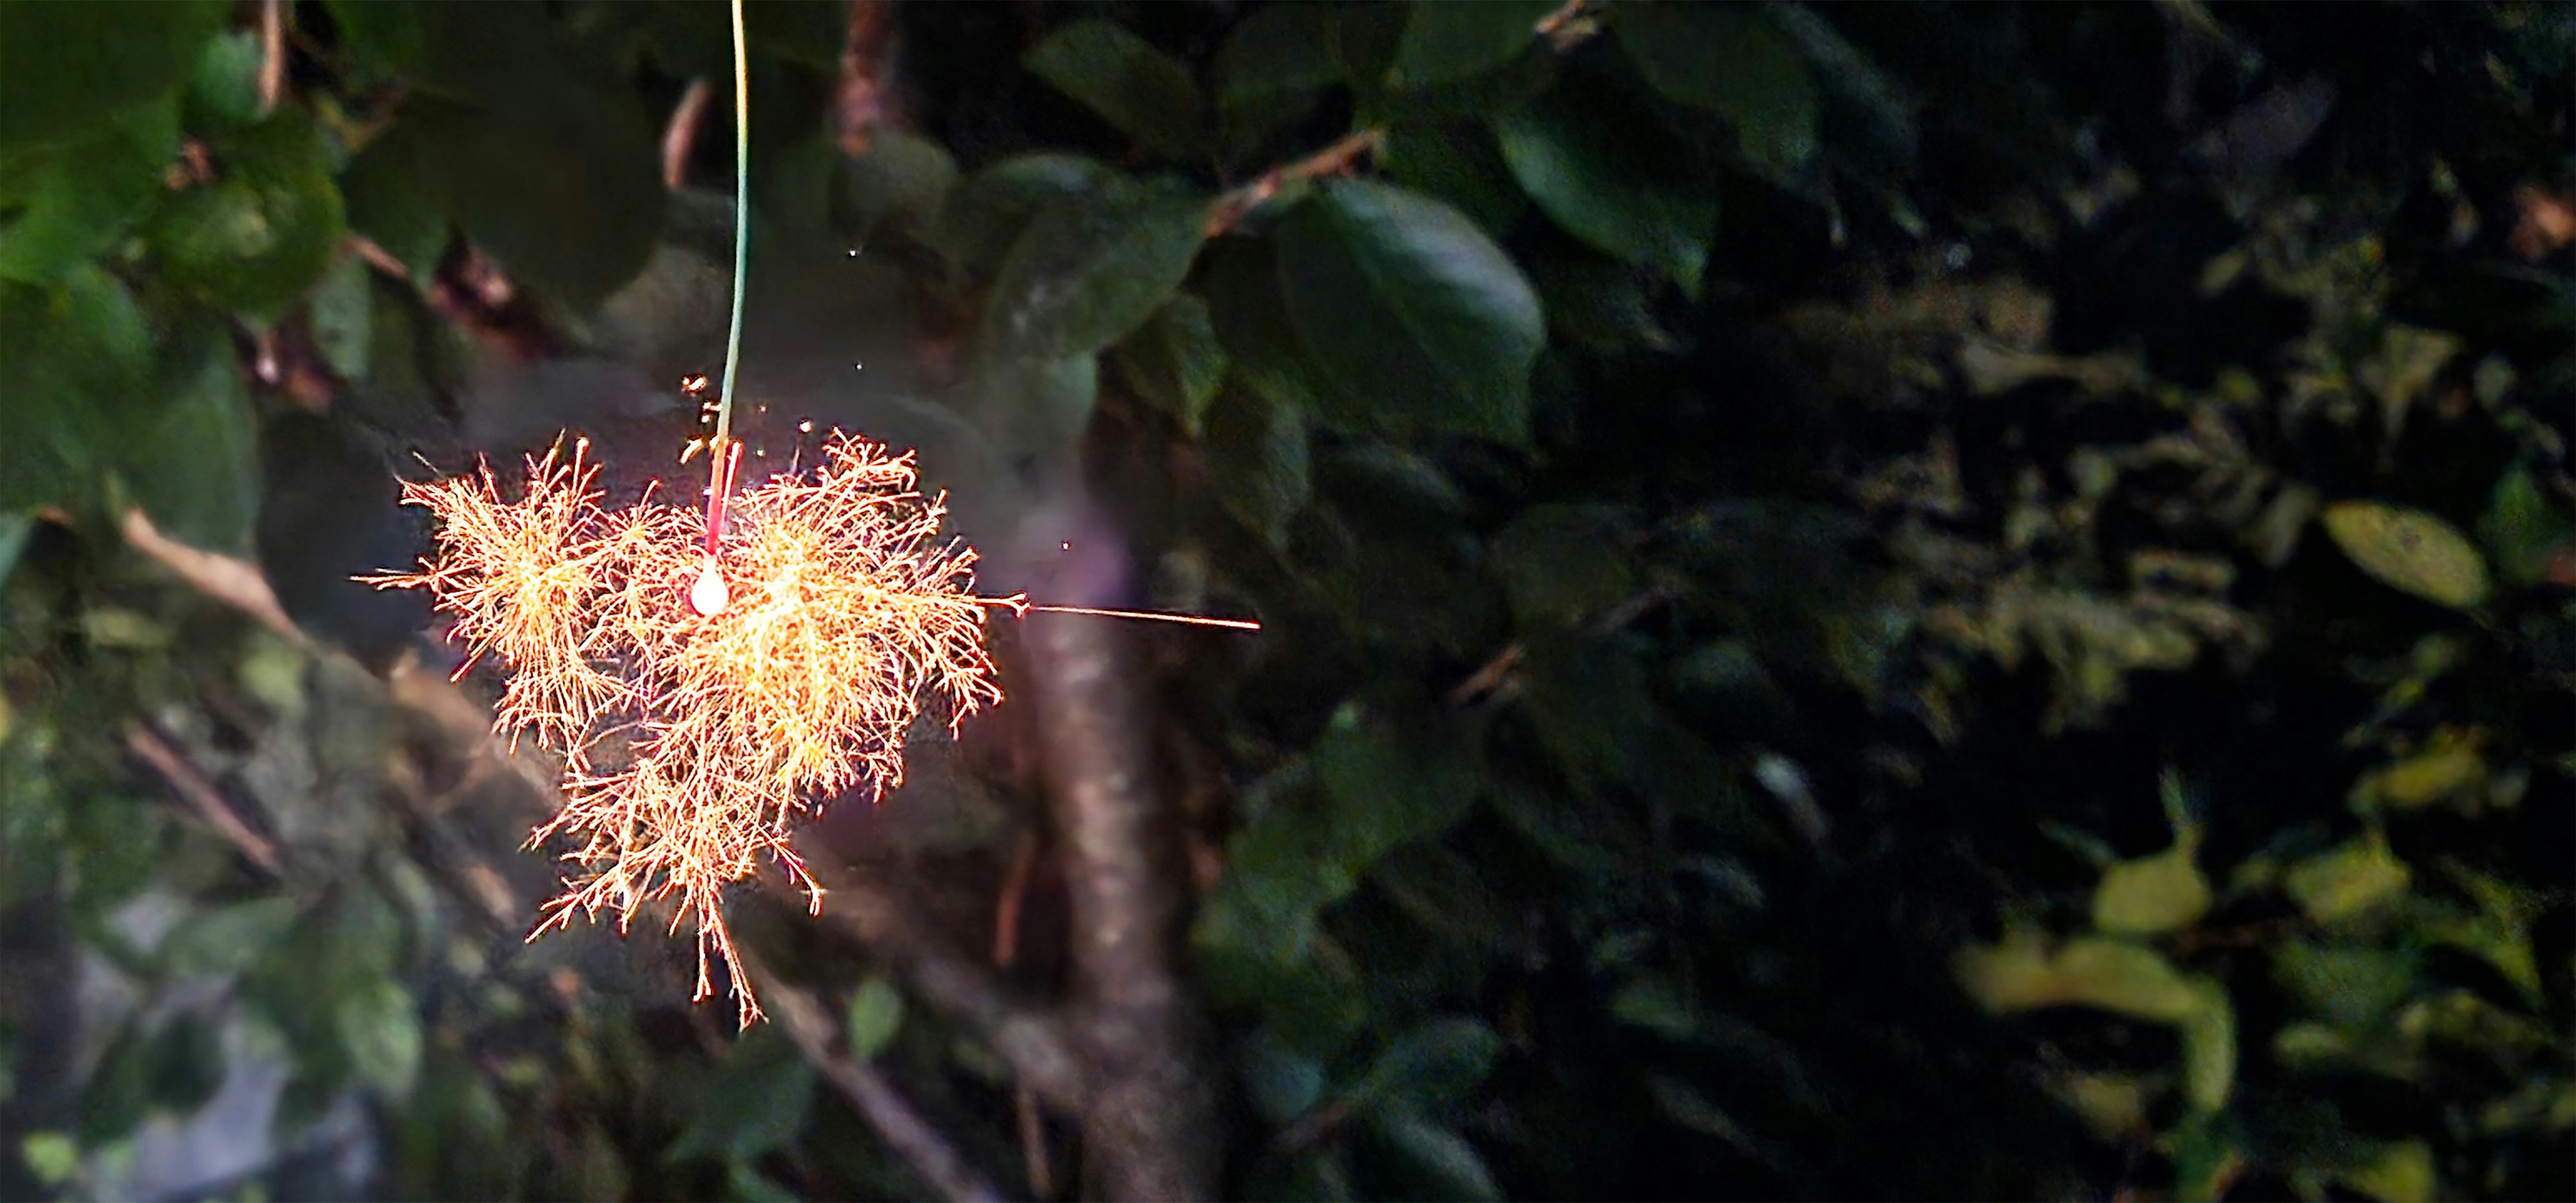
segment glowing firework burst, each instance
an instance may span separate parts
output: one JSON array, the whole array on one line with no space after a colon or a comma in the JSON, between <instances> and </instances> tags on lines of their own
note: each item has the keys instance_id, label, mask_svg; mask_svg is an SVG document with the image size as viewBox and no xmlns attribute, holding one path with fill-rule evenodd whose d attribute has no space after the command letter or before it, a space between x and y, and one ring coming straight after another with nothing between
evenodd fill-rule
<instances>
[{"instance_id":1,"label":"glowing firework burst","mask_svg":"<svg viewBox=\"0 0 2576 1203\"><path fill-rule=\"evenodd\" d=\"M404 499L437 517L434 554L416 571L365 578L383 588L426 588L472 656L497 655L508 671L495 729L529 733L566 758L564 807L530 842L566 837L577 872L531 936L610 909L623 930L643 902L679 895L672 930L693 919L699 956L697 998L710 995L709 950L725 958L744 1024L760 1014L723 919L722 890L755 874L764 851L785 868L819 909L820 892L787 842L791 820L823 799L860 786L876 796L902 782L905 738L927 703L946 710L951 725L1001 697L982 638L986 609L1026 603L971 595L973 550L940 536L944 499L918 494L911 457L835 433L812 476L779 476L701 515L646 495L631 506L609 510L582 447L529 459L525 491L508 501L491 473L405 486Z\"/></svg>"}]
</instances>

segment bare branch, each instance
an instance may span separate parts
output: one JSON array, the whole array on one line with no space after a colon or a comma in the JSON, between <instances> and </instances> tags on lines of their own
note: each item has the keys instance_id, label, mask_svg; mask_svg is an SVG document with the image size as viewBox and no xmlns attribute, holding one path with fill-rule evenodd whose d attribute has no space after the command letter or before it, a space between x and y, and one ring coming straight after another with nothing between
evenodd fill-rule
<instances>
[{"instance_id":1,"label":"bare branch","mask_svg":"<svg viewBox=\"0 0 2576 1203\"><path fill-rule=\"evenodd\" d=\"M852 1105L879 1135L946 1198L959 1201L998 1201L1003 1197L960 1155L949 1140L918 1113L902 1095L876 1068L837 1051L839 1027L816 995L785 982L746 954L749 968L778 1023L809 1061Z\"/></svg>"},{"instance_id":2,"label":"bare branch","mask_svg":"<svg viewBox=\"0 0 2576 1203\"><path fill-rule=\"evenodd\" d=\"M1220 196L1211 209L1204 228L1206 236L1212 238L1230 231L1248 214L1292 183L1323 176L1347 173L1382 143L1383 131L1370 129L1358 131L1303 159L1274 168Z\"/></svg>"},{"instance_id":3,"label":"bare branch","mask_svg":"<svg viewBox=\"0 0 2576 1203\"><path fill-rule=\"evenodd\" d=\"M839 63L840 72L835 107L838 143L843 153L855 156L867 152L876 128L895 126L897 118L889 79L896 28L894 7L890 0L851 0L846 36Z\"/></svg>"},{"instance_id":4,"label":"bare branch","mask_svg":"<svg viewBox=\"0 0 2576 1203\"><path fill-rule=\"evenodd\" d=\"M669 119L661 146L662 177L666 188L675 190L685 185L689 160L693 151L696 134L713 94L709 81L702 77L690 80Z\"/></svg>"},{"instance_id":5,"label":"bare branch","mask_svg":"<svg viewBox=\"0 0 2576 1203\"><path fill-rule=\"evenodd\" d=\"M281 875L283 865L274 843L250 827L206 776L163 736L140 724L128 728L126 748L156 772L184 800L189 803L223 838L272 878Z\"/></svg>"}]
</instances>

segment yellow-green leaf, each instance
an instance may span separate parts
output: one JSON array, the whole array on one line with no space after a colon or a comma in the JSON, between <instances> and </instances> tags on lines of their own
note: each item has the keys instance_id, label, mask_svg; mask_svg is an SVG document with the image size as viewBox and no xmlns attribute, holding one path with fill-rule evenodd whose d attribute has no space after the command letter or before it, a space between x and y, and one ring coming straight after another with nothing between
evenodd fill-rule
<instances>
[{"instance_id":1,"label":"yellow-green leaf","mask_svg":"<svg viewBox=\"0 0 2576 1203\"><path fill-rule=\"evenodd\" d=\"M2410 872L2378 839L2356 840L2298 864L2288 872L2284 888L2313 920L2324 924L2356 915L2398 898L2409 888Z\"/></svg>"},{"instance_id":2,"label":"yellow-green leaf","mask_svg":"<svg viewBox=\"0 0 2576 1203\"><path fill-rule=\"evenodd\" d=\"M2412 809L2449 799L2479 784L2485 777L2485 766L2474 736L2447 730L2434 738L2429 745L2402 760L2367 774L2355 784L2351 800L2358 806Z\"/></svg>"},{"instance_id":3,"label":"yellow-green leaf","mask_svg":"<svg viewBox=\"0 0 2576 1203\"><path fill-rule=\"evenodd\" d=\"M2328 533L2349 558L2367 574L2397 589L2450 607L2464 609L2481 604L2490 592L2486 565L2473 544L2453 526L2426 512L2369 502L2349 501L2330 506L2321 517Z\"/></svg>"},{"instance_id":4,"label":"yellow-green leaf","mask_svg":"<svg viewBox=\"0 0 2576 1203\"><path fill-rule=\"evenodd\" d=\"M2092 938L2073 940L2051 954L2041 937L2026 932L2009 935L2001 945L1963 949L1953 964L1966 992L1992 1013L2007 1013L2059 1005L2088 1006L2159 1023L2182 1023L2205 1006L2205 985L2183 975L2162 955L2143 946L2115 940Z\"/></svg>"},{"instance_id":5,"label":"yellow-green leaf","mask_svg":"<svg viewBox=\"0 0 2576 1203\"><path fill-rule=\"evenodd\" d=\"M2212 900L2211 888L2194 860L2194 848L2181 843L2164 853L2107 866L2093 899L2094 926L2104 933L2154 935L2188 927L2208 911Z\"/></svg>"},{"instance_id":6,"label":"yellow-green leaf","mask_svg":"<svg viewBox=\"0 0 2576 1203\"><path fill-rule=\"evenodd\" d=\"M2440 1196L2432 1151L2421 1139L2387 1145L2370 1163L2345 1175L2345 1182L2365 1196L2386 1203L2430 1203Z\"/></svg>"},{"instance_id":7,"label":"yellow-green leaf","mask_svg":"<svg viewBox=\"0 0 2576 1203\"><path fill-rule=\"evenodd\" d=\"M2180 1023L2186 1093L2196 1113L2212 1114L2224 1107L2231 1092L2237 1057L2235 1018L2231 1002L2223 990L2212 983L2202 983L2200 1004Z\"/></svg>"}]
</instances>

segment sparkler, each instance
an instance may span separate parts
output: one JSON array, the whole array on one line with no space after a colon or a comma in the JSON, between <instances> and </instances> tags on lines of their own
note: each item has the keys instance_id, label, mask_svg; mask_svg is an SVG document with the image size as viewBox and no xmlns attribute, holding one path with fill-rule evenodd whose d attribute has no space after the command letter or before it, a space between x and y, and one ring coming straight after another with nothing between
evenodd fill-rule
<instances>
[{"instance_id":1,"label":"sparkler","mask_svg":"<svg viewBox=\"0 0 2576 1203\"><path fill-rule=\"evenodd\" d=\"M730 434L747 256L748 102L741 0L733 0L737 209L733 308L713 438L689 443L710 453L705 510L644 495L624 508L608 508L584 440L528 459L526 486L508 500L492 472L403 485L403 500L435 515L434 549L415 570L360 577L380 588L422 588L453 620L450 638L469 648L458 679L491 654L507 669L494 729L535 739L564 757L564 807L529 838L531 849L562 836L575 869L528 938L610 910L624 933L640 906L675 897L670 933L693 921L698 963L695 1000L712 994L711 957L723 959L744 1026L762 1015L723 917L724 889L757 873L763 853L781 864L819 914L822 893L788 841L792 822L832 796L863 787L874 800L903 781L905 740L924 710L945 711L952 737L967 716L1002 699L982 637L987 611L1051 612L1259 630L1251 621L1041 604L971 593L974 550L941 534L945 496L922 496L911 456L833 431L811 476L791 471L734 496L742 446Z\"/></svg>"}]
</instances>

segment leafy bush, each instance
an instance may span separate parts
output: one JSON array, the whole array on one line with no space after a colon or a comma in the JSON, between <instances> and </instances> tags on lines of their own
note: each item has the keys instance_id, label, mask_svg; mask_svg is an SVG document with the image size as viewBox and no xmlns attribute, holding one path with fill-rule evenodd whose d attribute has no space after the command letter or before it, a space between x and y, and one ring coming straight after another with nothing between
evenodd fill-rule
<instances>
[{"instance_id":1,"label":"leafy bush","mask_svg":"<svg viewBox=\"0 0 2576 1203\"><path fill-rule=\"evenodd\" d=\"M1189 911L1177 1041L1118 1029L1073 801L1030 765L1061 755L1044 641L998 628L1011 706L815 834L849 879L818 925L764 895L737 900L760 961L846 1018L720 1032L654 938L520 940L550 869L517 851L551 775L492 750L424 615L347 579L418 554L393 477L589 433L634 489L692 432L672 381L721 353L729 145L670 115L730 65L715 3L0 3L0 606L0 895L7 913L0 1094L11 1194L862 1195L1120 1193L1121 1167L1161 1158L1192 1191L1263 1197L1712 1196L2560 1197L2576 1192L2576 479L2576 18L2545 4L2331 7L1577 4L752 5L750 442L791 463L832 423L917 448L1006 591L1137 571L1125 602L1260 615L1260 637L1139 630L1125 665L1147 703L1129 776L1170 802L1128 830ZM946 1169L879 1108L893 1083Z\"/></svg>"}]
</instances>

